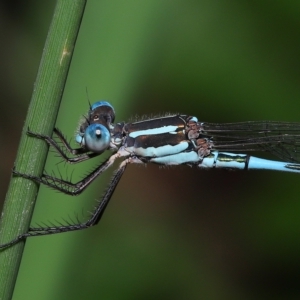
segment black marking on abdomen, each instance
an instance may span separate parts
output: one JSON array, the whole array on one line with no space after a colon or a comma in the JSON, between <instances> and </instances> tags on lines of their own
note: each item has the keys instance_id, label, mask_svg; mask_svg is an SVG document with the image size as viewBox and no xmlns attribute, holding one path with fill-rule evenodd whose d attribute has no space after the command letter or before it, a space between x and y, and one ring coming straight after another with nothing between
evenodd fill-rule
<instances>
[{"instance_id":1,"label":"black marking on abdomen","mask_svg":"<svg viewBox=\"0 0 300 300\"><path fill-rule=\"evenodd\" d=\"M231 155L224 153L219 153L217 159L217 161L224 162L222 163L231 162L235 161L233 162L241 163L245 164L244 169L245 170L249 169L248 168L249 161L250 157L249 155L242 155L234 154L236 155Z\"/></svg>"},{"instance_id":2,"label":"black marking on abdomen","mask_svg":"<svg viewBox=\"0 0 300 300\"><path fill-rule=\"evenodd\" d=\"M300 164L287 164L286 163L285 168L296 170L300 170Z\"/></svg>"}]
</instances>

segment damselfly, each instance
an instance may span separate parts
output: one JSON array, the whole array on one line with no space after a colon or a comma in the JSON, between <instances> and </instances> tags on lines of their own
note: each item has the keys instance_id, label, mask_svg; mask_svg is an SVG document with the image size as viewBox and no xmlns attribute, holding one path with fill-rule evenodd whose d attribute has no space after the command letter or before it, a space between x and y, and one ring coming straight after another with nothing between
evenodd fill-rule
<instances>
[{"instance_id":1,"label":"damselfly","mask_svg":"<svg viewBox=\"0 0 300 300\"><path fill-rule=\"evenodd\" d=\"M182 114L169 115L128 123L122 122L114 124L115 114L114 109L108 102L100 101L92 105L86 117L81 121L75 140L81 147L73 149L59 130L55 128L54 135L58 138L58 142L51 137L27 131L30 136L44 140L67 162L72 164L79 163L97 156L108 150L115 152L83 179L75 183L45 174L40 177L13 171L14 175L29 179L70 195L79 195L93 181L108 168L112 165L117 158L124 158L113 177L110 184L103 197L89 219L82 223L36 228L29 228L28 232L20 235L13 240L0 246L1 249L10 246L27 237L60 233L69 231L85 229L97 224L100 220L106 207L126 168L129 163L155 163L165 165L175 165L184 164L193 165L200 168L221 168L246 170L255 169L275 170L279 171L300 173L300 123L278 122L269 121L230 123L221 124L200 122L196 117ZM275 161L263 159L240 153L251 151L268 151L284 161ZM68 153L74 156L69 158Z\"/></svg>"}]
</instances>

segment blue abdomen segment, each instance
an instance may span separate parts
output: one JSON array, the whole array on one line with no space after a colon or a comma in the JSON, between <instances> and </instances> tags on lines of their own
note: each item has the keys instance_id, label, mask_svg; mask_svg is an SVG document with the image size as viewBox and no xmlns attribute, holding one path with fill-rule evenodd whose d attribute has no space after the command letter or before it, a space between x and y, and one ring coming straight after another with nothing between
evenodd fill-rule
<instances>
[{"instance_id":1,"label":"blue abdomen segment","mask_svg":"<svg viewBox=\"0 0 300 300\"><path fill-rule=\"evenodd\" d=\"M279 161L274 161L250 156L248 169L262 169L279 171L290 172L300 173L300 164L283 162Z\"/></svg>"},{"instance_id":2,"label":"blue abdomen segment","mask_svg":"<svg viewBox=\"0 0 300 300\"><path fill-rule=\"evenodd\" d=\"M221 152L213 151L210 155L204 158L198 165L198 167L205 168L218 168L237 169L252 170L250 169L279 171L300 173L300 164L294 163L290 163L259 158L245 154L238 154Z\"/></svg>"},{"instance_id":3,"label":"blue abdomen segment","mask_svg":"<svg viewBox=\"0 0 300 300\"><path fill-rule=\"evenodd\" d=\"M248 162L249 156L245 154L238 154L223 152L212 152L212 153L215 157L215 167L218 168L240 169L247 169L248 167Z\"/></svg>"}]
</instances>

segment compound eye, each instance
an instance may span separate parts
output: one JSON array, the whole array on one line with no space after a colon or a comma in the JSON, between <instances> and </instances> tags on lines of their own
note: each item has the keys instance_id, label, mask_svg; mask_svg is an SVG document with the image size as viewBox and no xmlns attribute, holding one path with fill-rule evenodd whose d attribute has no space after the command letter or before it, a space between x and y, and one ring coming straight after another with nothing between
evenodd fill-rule
<instances>
[{"instance_id":1,"label":"compound eye","mask_svg":"<svg viewBox=\"0 0 300 300\"><path fill-rule=\"evenodd\" d=\"M109 147L111 139L110 133L108 129L104 126L100 124L90 124L86 129L84 135L84 143L86 148L91 151L96 153L100 153L104 151Z\"/></svg>"}]
</instances>

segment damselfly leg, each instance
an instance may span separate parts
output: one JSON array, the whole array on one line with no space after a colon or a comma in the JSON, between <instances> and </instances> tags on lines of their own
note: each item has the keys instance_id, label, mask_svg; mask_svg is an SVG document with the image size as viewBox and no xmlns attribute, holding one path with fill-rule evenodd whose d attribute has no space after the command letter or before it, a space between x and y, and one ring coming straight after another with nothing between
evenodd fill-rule
<instances>
[{"instance_id":1,"label":"damselfly leg","mask_svg":"<svg viewBox=\"0 0 300 300\"><path fill-rule=\"evenodd\" d=\"M13 174L20 177L32 180L37 183L43 184L61 192L73 196L81 194L85 189L88 186L102 173L112 164L109 157L107 160L102 163L85 177L74 184L70 181L62 179L64 178L59 178L46 174L44 174L40 177L28 174L21 173L14 169Z\"/></svg>"},{"instance_id":2,"label":"damselfly leg","mask_svg":"<svg viewBox=\"0 0 300 300\"><path fill-rule=\"evenodd\" d=\"M98 224L109 202L109 201L123 174L129 161L125 160L120 166L112 178L111 182L103 197L95 207L88 220L82 223L72 224L67 224L58 226L40 227L36 228L30 227L28 232L20 235L13 240L5 244L0 245L0 249L6 248L11 246L28 237L47 235L60 233L79 230L86 229L93 226Z\"/></svg>"},{"instance_id":3,"label":"damselfly leg","mask_svg":"<svg viewBox=\"0 0 300 300\"><path fill-rule=\"evenodd\" d=\"M53 132L55 136L57 136L59 140L59 142L58 142L51 137L41 134L32 132L32 131L28 129L27 134L32 137L38 138L43 140L56 151L61 158L68 163L73 164L79 163L81 162L97 156L101 154L101 153L90 152L88 149L82 148L72 148L70 144L66 139L60 130L56 128L54 128ZM68 157L67 152L70 154L77 156L75 157ZM62 148L60 144L62 144Z\"/></svg>"}]
</instances>

